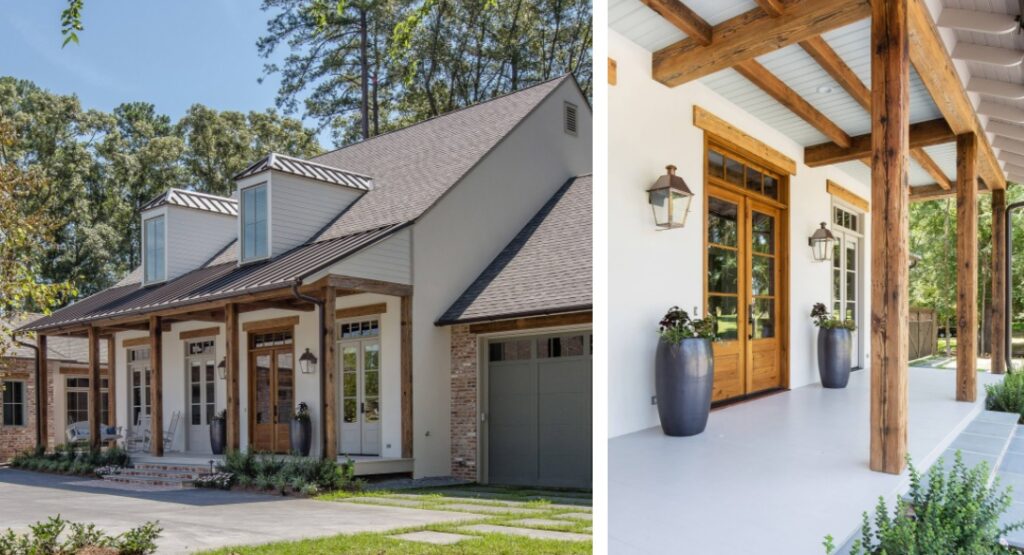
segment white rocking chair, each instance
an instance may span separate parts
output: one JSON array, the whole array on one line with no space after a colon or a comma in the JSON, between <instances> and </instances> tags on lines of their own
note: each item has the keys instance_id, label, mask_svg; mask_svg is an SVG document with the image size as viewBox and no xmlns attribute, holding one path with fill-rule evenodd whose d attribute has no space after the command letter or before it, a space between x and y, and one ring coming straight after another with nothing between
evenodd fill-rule
<instances>
[{"instance_id":1,"label":"white rocking chair","mask_svg":"<svg viewBox=\"0 0 1024 555\"><path fill-rule=\"evenodd\" d=\"M125 449L131 452L144 450L148 443L148 438L151 431L151 417L140 413L137 421L125 439Z\"/></svg>"},{"instance_id":2,"label":"white rocking chair","mask_svg":"<svg viewBox=\"0 0 1024 555\"><path fill-rule=\"evenodd\" d=\"M164 451L170 451L171 446L173 446L178 426L181 419L181 411L174 411L172 414L169 428L164 431L163 437ZM144 447L148 451L151 446L151 433L146 433Z\"/></svg>"}]
</instances>

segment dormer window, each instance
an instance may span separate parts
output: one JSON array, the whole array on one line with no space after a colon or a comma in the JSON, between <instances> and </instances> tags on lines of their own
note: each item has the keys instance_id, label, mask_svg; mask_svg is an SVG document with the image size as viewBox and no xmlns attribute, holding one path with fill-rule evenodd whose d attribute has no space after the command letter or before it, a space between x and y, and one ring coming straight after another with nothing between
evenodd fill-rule
<instances>
[{"instance_id":1,"label":"dormer window","mask_svg":"<svg viewBox=\"0 0 1024 555\"><path fill-rule=\"evenodd\" d=\"M146 284L161 282L166 279L165 222L164 215L154 217L144 220L143 238L144 244L144 276Z\"/></svg>"},{"instance_id":2,"label":"dormer window","mask_svg":"<svg viewBox=\"0 0 1024 555\"><path fill-rule=\"evenodd\" d=\"M256 185L241 190L241 239L242 263L269 257L269 229L267 183Z\"/></svg>"}]
</instances>

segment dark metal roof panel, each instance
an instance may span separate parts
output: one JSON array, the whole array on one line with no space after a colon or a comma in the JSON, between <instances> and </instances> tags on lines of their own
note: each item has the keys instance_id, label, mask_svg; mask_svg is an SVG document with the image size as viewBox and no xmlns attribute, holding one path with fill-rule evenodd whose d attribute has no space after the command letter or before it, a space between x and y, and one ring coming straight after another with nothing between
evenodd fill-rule
<instances>
[{"instance_id":1,"label":"dark metal roof panel","mask_svg":"<svg viewBox=\"0 0 1024 555\"><path fill-rule=\"evenodd\" d=\"M172 205L201 210L229 216L238 216L238 203L235 199L175 188L171 188L145 204L141 208L141 212L166 205Z\"/></svg>"},{"instance_id":2,"label":"dark metal roof panel","mask_svg":"<svg viewBox=\"0 0 1024 555\"><path fill-rule=\"evenodd\" d=\"M300 159L276 153L271 153L237 174L233 179L237 180L254 175L267 170L273 170L343 186L363 191L369 191L373 189L373 181L371 177L348 171L340 168Z\"/></svg>"}]
</instances>

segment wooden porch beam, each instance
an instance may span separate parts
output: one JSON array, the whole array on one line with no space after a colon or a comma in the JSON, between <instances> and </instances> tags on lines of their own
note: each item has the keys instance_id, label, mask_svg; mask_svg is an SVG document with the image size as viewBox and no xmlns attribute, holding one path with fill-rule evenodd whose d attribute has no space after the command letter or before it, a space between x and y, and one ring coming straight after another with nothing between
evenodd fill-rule
<instances>
[{"instance_id":1,"label":"wooden porch beam","mask_svg":"<svg viewBox=\"0 0 1024 555\"><path fill-rule=\"evenodd\" d=\"M701 45L710 45L712 41L712 27L695 12L679 0L640 0L646 5L697 43Z\"/></svg>"},{"instance_id":2,"label":"wooden porch beam","mask_svg":"<svg viewBox=\"0 0 1024 555\"><path fill-rule=\"evenodd\" d=\"M745 60L735 65L734 69L788 109L814 127L840 147L845 148L849 147L851 143L851 137L797 93L755 60Z\"/></svg>"},{"instance_id":3,"label":"wooden porch beam","mask_svg":"<svg viewBox=\"0 0 1024 555\"><path fill-rule=\"evenodd\" d=\"M690 37L655 52L653 58L652 76L655 80L672 87L686 83L809 38L869 17L870 7L868 0L794 0L786 4L785 12L775 17L758 7L712 27L713 42L705 45Z\"/></svg>"},{"instance_id":4,"label":"wooden porch beam","mask_svg":"<svg viewBox=\"0 0 1024 555\"><path fill-rule=\"evenodd\" d=\"M163 405L162 382L162 324L160 316L153 315L149 317L150 373L151 406L150 410L151 416L150 453L155 456L162 457L164 453L163 431Z\"/></svg>"},{"instance_id":5,"label":"wooden porch beam","mask_svg":"<svg viewBox=\"0 0 1024 555\"><path fill-rule=\"evenodd\" d=\"M908 231L909 107L909 73L907 3L914 0L875 0L871 5L872 97L872 208L871 217L873 236L871 247L872 274L880 277L872 280L870 331L871 353L870 467L874 471L898 474L903 470L907 451L908 365L909 345Z\"/></svg>"},{"instance_id":6,"label":"wooden porch beam","mask_svg":"<svg viewBox=\"0 0 1024 555\"><path fill-rule=\"evenodd\" d=\"M337 419L339 414L337 397L338 385L335 338L336 318L336 288L328 286L323 289L324 311L324 327L322 331L322 339L324 343L324 359L321 364L324 375L323 408L325 416L324 442L324 458L334 460L338 453L338 432Z\"/></svg>"},{"instance_id":7,"label":"wooden porch beam","mask_svg":"<svg viewBox=\"0 0 1024 555\"><path fill-rule=\"evenodd\" d=\"M951 181L937 164L923 149L918 148L911 150L911 156L936 182L942 188L948 190L952 188Z\"/></svg>"},{"instance_id":8,"label":"wooden porch beam","mask_svg":"<svg viewBox=\"0 0 1024 555\"><path fill-rule=\"evenodd\" d=\"M116 399L117 399L116 366L116 343L113 336L106 337L107 349L107 354L106 369L108 381L108 406L109 420L106 424L114 428L117 424Z\"/></svg>"},{"instance_id":9,"label":"wooden porch beam","mask_svg":"<svg viewBox=\"0 0 1024 555\"><path fill-rule=\"evenodd\" d=\"M757 3L762 10L767 14L773 17L781 16L785 8L780 0L756 0Z\"/></svg>"},{"instance_id":10,"label":"wooden porch beam","mask_svg":"<svg viewBox=\"0 0 1024 555\"><path fill-rule=\"evenodd\" d=\"M944 189L936 183L931 185L917 186L910 187L910 202L921 202L956 197L956 188L955 184L951 189ZM986 194L992 192L984 188L980 180L977 187L977 194Z\"/></svg>"},{"instance_id":11,"label":"wooden porch beam","mask_svg":"<svg viewBox=\"0 0 1024 555\"><path fill-rule=\"evenodd\" d=\"M413 364L412 295L406 295L401 297L400 314L400 388L401 410L401 449L403 458L412 458L414 454L413 425Z\"/></svg>"},{"instance_id":12,"label":"wooden porch beam","mask_svg":"<svg viewBox=\"0 0 1024 555\"><path fill-rule=\"evenodd\" d=\"M957 297L957 363L956 372L957 380L956 397L958 401L975 402L977 393L977 288L978 284L977 263L977 197L976 192L979 138L972 133L958 135L957 146Z\"/></svg>"},{"instance_id":13,"label":"wooden porch beam","mask_svg":"<svg viewBox=\"0 0 1024 555\"><path fill-rule=\"evenodd\" d=\"M327 284L339 290L345 290L352 293L376 293L394 296L404 296L411 295L413 287L409 285L365 278L357 278L345 276L330 275Z\"/></svg>"},{"instance_id":14,"label":"wooden porch beam","mask_svg":"<svg viewBox=\"0 0 1024 555\"><path fill-rule=\"evenodd\" d=\"M226 399L226 440L228 452L240 450L240 402L239 383L240 351L241 347L239 338L238 312L236 303L229 303L224 306L225 316L225 362L227 394Z\"/></svg>"},{"instance_id":15,"label":"wooden porch beam","mask_svg":"<svg viewBox=\"0 0 1024 555\"><path fill-rule=\"evenodd\" d=\"M849 148L843 148L833 143L824 143L805 147L804 162L808 167L818 167L863 159L872 155L872 135L869 133L852 137ZM956 135L945 121L940 119L911 124L909 132L909 145L911 149L947 143L955 141Z\"/></svg>"},{"instance_id":16,"label":"wooden porch beam","mask_svg":"<svg viewBox=\"0 0 1024 555\"><path fill-rule=\"evenodd\" d=\"M298 303L294 301L284 300L273 300L271 301L261 301L241 304L238 308L239 313L249 312L268 309L280 309L306 312L315 310L315 305L307 303Z\"/></svg>"},{"instance_id":17,"label":"wooden porch beam","mask_svg":"<svg viewBox=\"0 0 1024 555\"><path fill-rule=\"evenodd\" d=\"M992 209L992 243L991 260L992 286L991 352L991 371L996 374L1003 374L1006 369L1006 356L1004 339L1007 323L1007 316L1005 304L1005 288L1007 281L1007 268L1005 259L1007 244L1007 231L1005 223L1006 205L1006 199L1005 190L1001 189L992 191L991 203Z\"/></svg>"},{"instance_id":18,"label":"wooden porch beam","mask_svg":"<svg viewBox=\"0 0 1024 555\"><path fill-rule=\"evenodd\" d=\"M945 119L955 134L973 133L979 138L978 153L979 160L978 173L990 189L1005 189L1006 181L970 100L929 12L924 0L910 0L908 7L908 17L910 49L910 58L922 82Z\"/></svg>"},{"instance_id":19,"label":"wooden porch beam","mask_svg":"<svg viewBox=\"0 0 1024 555\"><path fill-rule=\"evenodd\" d=\"M99 347L99 339L96 327L90 327L88 335L89 379L88 404L88 416L90 448L97 451L101 445L101 428L100 424L101 414L101 401Z\"/></svg>"},{"instance_id":20,"label":"wooden porch beam","mask_svg":"<svg viewBox=\"0 0 1024 555\"><path fill-rule=\"evenodd\" d=\"M39 373L36 377L36 408L37 426L42 447L47 450L49 442L49 428L48 424L49 412L49 401L48 397L49 385L48 356L47 335L39 333L37 333L37 346L39 350Z\"/></svg>"}]
</instances>

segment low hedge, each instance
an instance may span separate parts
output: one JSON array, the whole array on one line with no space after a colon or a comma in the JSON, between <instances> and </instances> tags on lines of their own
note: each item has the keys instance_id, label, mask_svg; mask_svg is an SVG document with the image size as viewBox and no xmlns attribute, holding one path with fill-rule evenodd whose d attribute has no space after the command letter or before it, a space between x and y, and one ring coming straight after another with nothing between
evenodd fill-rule
<instances>
[{"instance_id":1,"label":"low hedge","mask_svg":"<svg viewBox=\"0 0 1024 555\"><path fill-rule=\"evenodd\" d=\"M338 490L360 490L364 483L354 477L355 462L350 460L340 464L335 461L312 458L286 457L272 454L235 451L227 454L223 463L218 465L216 473L203 477L195 482L195 486L220 489L252 489L260 491L274 491L283 495L291 493L310 496Z\"/></svg>"},{"instance_id":2,"label":"low hedge","mask_svg":"<svg viewBox=\"0 0 1024 555\"><path fill-rule=\"evenodd\" d=\"M93 475L98 467L126 467L130 462L130 458L126 451L116 447L103 450L95 450L78 448L70 445L63 444L55 447L54 451L46 452L42 447L25 451L15 456L11 461L11 467L29 470L74 475Z\"/></svg>"}]
</instances>

